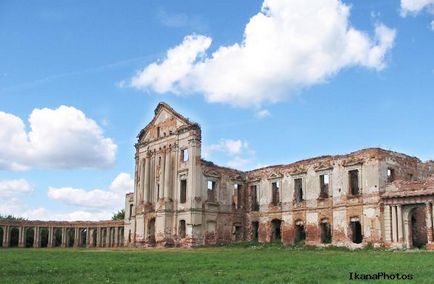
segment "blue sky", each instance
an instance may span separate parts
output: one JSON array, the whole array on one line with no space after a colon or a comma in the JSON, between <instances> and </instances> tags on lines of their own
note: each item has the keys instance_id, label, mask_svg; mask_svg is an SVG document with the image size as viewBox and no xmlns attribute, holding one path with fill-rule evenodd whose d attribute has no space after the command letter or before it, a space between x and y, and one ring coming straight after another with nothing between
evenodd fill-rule
<instances>
[{"instance_id":1,"label":"blue sky","mask_svg":"<svg viewBox=\"0 0 434 284\"><path fill-rule=\"evenodd\" d=\"M265 165L286 163L319 155L345 153L368 147L380 147L415 155L423 160L434 159L434 12L434 1L317 1L238 1L0 1L0 214L20 215L32 219L92 219L109 218L112 212L123 207L123 193L132 190L134 165L134 145L137 133L152 119L153 111L159 101L164 101L202 126L202 144L204 157L221 165L250 169Z\"/></svg>"}]
</instances>

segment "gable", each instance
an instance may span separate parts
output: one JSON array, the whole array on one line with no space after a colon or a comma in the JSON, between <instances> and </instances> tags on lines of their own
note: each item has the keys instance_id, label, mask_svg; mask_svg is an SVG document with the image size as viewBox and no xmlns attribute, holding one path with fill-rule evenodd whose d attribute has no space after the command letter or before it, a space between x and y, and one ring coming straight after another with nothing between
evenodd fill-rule
<instances>
[{"instance_id":1,"label":"gable","mask_svg":"<svg viewBox=\"0 0 434 284\"><path fill-rule=\"evenodd\" d=\"M138 137L140 142L144 142L156 140L157 138L167 136L177 132L178 129L191 125L190 121L179 114L171 108L171 107L164 103L160 103L157 107L155 111L155 115L151 122L139 133Z\"/></svg>"}]
</instances>

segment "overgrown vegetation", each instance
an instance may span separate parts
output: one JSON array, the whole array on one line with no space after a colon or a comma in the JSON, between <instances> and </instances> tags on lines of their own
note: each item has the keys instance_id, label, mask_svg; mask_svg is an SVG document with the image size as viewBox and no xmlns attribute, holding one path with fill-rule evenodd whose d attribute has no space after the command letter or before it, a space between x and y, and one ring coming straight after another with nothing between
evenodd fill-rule
<instances>
[{"instance_id":1,"label":"overgrown vegetation","mask_svg":"<svg viewBox=\"0 0 434 284\"><path fill-rule=\"evenodd\" d=\"M1 215L0 213L0 220L15 221L23 221L27 220L26 218L18 217L16 217L12 215Z\"/></svg>"},{"instance_id":2,"label":"overgrown vegetation","mask_svg":"<svg viewBox=\"0 0 434 284\"><path fill-rule=\"evenodd\" d=\"M154 283L309 283L349 283L349 272L366 273L375 273L380 272L410 274L414 275L413 283L432 283L434 254L427 251L406 252L394 251L362 250L352 251L331 248L327 249L311 248L283 247L276 244L262 245L251 243L243 243L235 246L189 249L104 250L74 249L4 249L0 251L0 278L2 283ZM379 284L386 281L374 281Z\"/></svg>"},{"instance_id":3,"label":"overgrown vegetation","mask_svg":"<svg viewBox=\"0 0 434 284\"><path fill-rule=\"evenodd\" d=\"M125 213L124 209L122 209L112 215L112 220L124 220L125 218Z\"/></svg>"}]
</instances>

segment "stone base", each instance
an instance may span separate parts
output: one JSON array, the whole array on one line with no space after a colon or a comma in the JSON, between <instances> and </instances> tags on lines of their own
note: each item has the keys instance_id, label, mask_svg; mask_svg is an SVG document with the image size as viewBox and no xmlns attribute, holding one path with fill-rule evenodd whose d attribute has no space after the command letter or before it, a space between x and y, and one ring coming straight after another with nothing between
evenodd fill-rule
<instances>
[{"instance_id":1,"label":"stone base","mask_svg":"<svg viewBox=\"0 0 434 284\"><path fill-rule=\"evenodd\" d=\"M427 243L426 245L426 249L429 250L434 250L434 243Z\"/></svg>"}]
</instances>

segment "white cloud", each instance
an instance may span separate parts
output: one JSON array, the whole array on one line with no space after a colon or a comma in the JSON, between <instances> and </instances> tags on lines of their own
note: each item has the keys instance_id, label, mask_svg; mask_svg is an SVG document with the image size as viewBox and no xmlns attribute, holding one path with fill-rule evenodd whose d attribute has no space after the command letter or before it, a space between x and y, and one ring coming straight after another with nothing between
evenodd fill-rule
<instances>
[{"instance_id":1,"label":"white cloud","mask_svg":"<svg viewBox=\"0 0 434 284\"><path fill-rule=\"evenodd\" d=\"M434 32L434 19L431 23L431 30L433 30Z\"/></svg>"},{"instance_id":2,"label":"white cloud","mask_svg":"<svg viewBox=\"0 0 434 284\"><path fill-rule=\"evenodd\" d=\"M165 10L160 9L156 14L159 21L165 26L171 28L190 28L196 30L196 31L205 29L206 25L203 20L199 17L194 15L189 15L182 13L170 13Z\"/></svg>"},{"instance_id":3,"label":"white cloud","mask_svg":"<svg viewBox=\"0 0 434 284\"><path fill-rule=\"evenodd\" d=\"M409 14L416 14L425 9L432 13L433 11L434 13L434 0L401 0L401 14L402 16L406 16Z\"/></svg>"},{"instance_id":4,"label":"white cloud","mask_svg":"<svg viewBox=\"0 0 434 284\"><path fill-rule=\"evenodd\" d=\"M324 82L343 69L354 66L362 66L370 69L381 70L386 66L385 55L393 47L396 31L381 24L376 25L374 38L370 38L367 34L356 29L349 23L350 7L337 0L314 0L308 1L286 0L265 0L259 13L253 16L246 25L242 42L227 46L221 46L209 56L204 55L211 43L211 38L198 35L187 36L181 44L169 50L164 60L147 66L132 79L131 86L145 90L149 88L159 93L171 92L176 94L181 93L202 93L209 102L227 103L238 106L257 106L267 102L274 102L289 98L295 89Z\"/></svg>"},{"instance_id":5,"label":"white cloud","mask_svg":"<svg viewBox=\"0 0 434 284\"><path fill-rule=\"evenodd\" d=\"M249 147L246 141L229 139L222 139L218 142L220 143L210 145L204 147L203 152L204 157L208 157L211 154L215 152L220 152L225 153L229 155L237 155L241 153L241 152Z\"/></svg>"},{"instance_id":6,"label":"white cloud","mask_svg":"<svg viewBox=\"0 0 434 284\"><path fill-rule=\"evenodd\" d=\"M262 109L256 112L256 116L259 118L265 118L270 116L271 114L268 110L264 109Z\"/></svg>"},{"instance_id":7,"label":"white cloud","mask_svg":"<svg viewBox=\"0 0 434 284\"><path fill-rule=\"evenodd\" d=\"M252 166L252 163L255 159L255 152L248 145L247 141L243 141L239 139L221 139L218 144L213 144L203 147L203 157L207 159L220 160L225 160L224 165L236 169L243 170L247 169Z\"/></svg>"},{"instance_id":8,"label":"white cloud","mask_svg":"<svg viewBox=\"0 0 434 284\"><path fill-rule=\"evenodd\" d=\"M131 83L133 87L140 88L144 88L149 87L160 93L169 92L176 93L179 88L178 86L186 76L192 72L192 69L197 58L199 56L207 49L208 49L211 43L211 39L207 37L199 35L191 35L184 38L184 40L182 44L168 51L165 60L160 63L152 63L134 77Z\"/></svg>"},{"instance_id":9,"label":"white cloud","mask_svg":"<svg viewBox=\"0 0 434 284\"><path fill-rule=\"evenodd\" d=\"M0 197L4 198L7 197L11 197L24 193L29 193L33 191L33 188L26 180L22 179L15 179L11 180L0 180Z\"/></svg>"},{"instance_id":10,"label":"white cloud","mask_svg":"<svg viewBox=\"0 0 434 284\"><path fill-rule=\"evenodd\" d=\"M18 117L8 113L0 112L0 155L0 169L15 170L22 170L33 167L44 168L106 168L114 164L117 147L110 138L105 138L101 129L94 120L87 118L83 112L73 107L61 106L56 109L43 108L33 110L29 118L30 130L27 134L24 122Z\"/></svg>"},{"instance_id":11,"label":"white cloud","mask_svg":"<svg viewBox=\"0 0 434 284\"><path fill-rule=\"evenodd\" d=\"M126 173L121 173L114 179L109 187L109 190L103 190L99 189L87 190L78 188L66 187L54 188L56 187L49 187L48 192L48 197L53 200L60 201L69 205L77 206L87 208L110 208L113 210L117 210L124 207L125 193L132 191L134 182L131 176Z\"/></svg>"}]
</instances>

